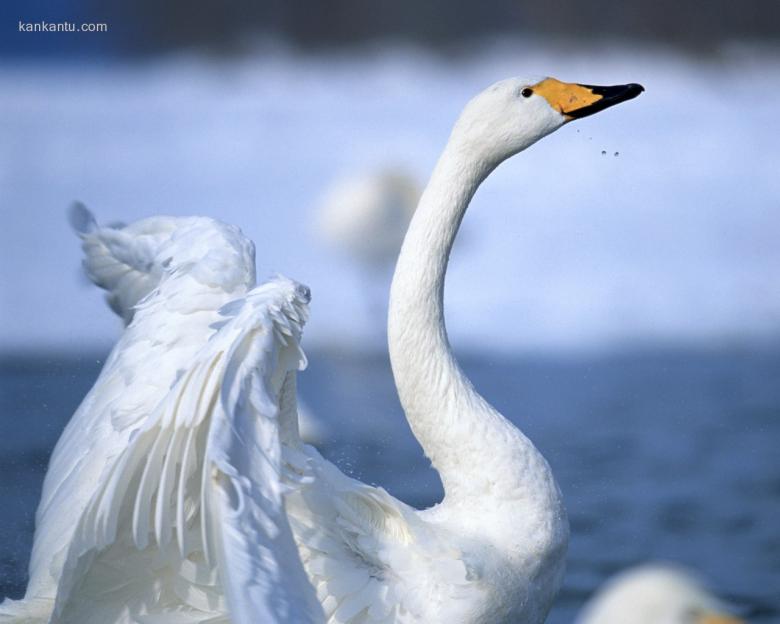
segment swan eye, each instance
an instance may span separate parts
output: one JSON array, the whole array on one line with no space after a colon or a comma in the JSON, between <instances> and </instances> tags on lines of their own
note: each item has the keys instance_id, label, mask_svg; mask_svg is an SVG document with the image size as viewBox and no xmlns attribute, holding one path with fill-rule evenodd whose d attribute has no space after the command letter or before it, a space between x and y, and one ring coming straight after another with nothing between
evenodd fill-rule
<instances>
[{"instance_id":1,"label":"swan eye","mask_svg":"<svg viewBox=\"0 0 780 624\"><path fill-rule=\"evenodd\" d=\"M529 98L533 94L533 90L530 88L526 87L521 91L521 95L525 98Z\"/></svg>"}]
</instances>

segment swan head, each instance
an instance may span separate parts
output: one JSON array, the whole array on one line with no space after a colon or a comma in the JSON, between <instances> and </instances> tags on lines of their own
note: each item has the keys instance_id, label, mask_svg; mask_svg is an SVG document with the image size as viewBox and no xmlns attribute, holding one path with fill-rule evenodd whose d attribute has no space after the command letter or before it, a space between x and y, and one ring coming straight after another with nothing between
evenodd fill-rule
<instances>
[{"instance_id":1,"label":"swan head","mask_svg":"<svg viewBox=\"0 0 780 624\"><path fill-rule=\"evenodd\" d=\"M563 82L551 77L537 78L511 78L495 83L476 96L468 103L453 130L452 139L494 166L569 122L595 113L638 96L644 89L640 84L632 84L609 86L597 86Z\"/></svg>"},{"instance_id":2,"label":"swan head","mask_svg":"<svg viewBox=\"0 0 780 624\"><path fill-rule=\"evenodd\" d=\"M730 615L726 606L706 589L698 578L687 571L670 564L651 563L627 570L609 580L599 592L586 606L575 624L621 624L628 622L639 624L745 624L743 620Z\"/></svg>"}]
</instances>

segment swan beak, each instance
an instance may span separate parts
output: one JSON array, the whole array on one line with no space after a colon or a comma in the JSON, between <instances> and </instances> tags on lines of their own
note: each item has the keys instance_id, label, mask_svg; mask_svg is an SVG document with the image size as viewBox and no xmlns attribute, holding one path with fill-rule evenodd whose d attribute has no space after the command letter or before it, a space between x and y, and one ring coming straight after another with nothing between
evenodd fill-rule
<instances>
[{"instance_id":1,"label":"swan beak","mask_svg":"<svg viewBox=\"0 0 780 624\"><path fill-rule=\"evenodd\" d=\"M747 624L742 620L728 615L708 613L710 614L704 614L696 619L696 624Z\"/></svg>"},{"instance_id":2,"label":"swan beak","mask_svg":"<svg viewBox=\"0 0 780 624\"><path fill-rule=\"evenodd\" d=\"M532 87L533 92L545 98L551 107L563 114L568 121L588 116L617 104L635 98L645 90L641 85L634 83L625 85L607 86L596 86L562 82L552 78L547 78Z\"/></svg>"}]
</instances>

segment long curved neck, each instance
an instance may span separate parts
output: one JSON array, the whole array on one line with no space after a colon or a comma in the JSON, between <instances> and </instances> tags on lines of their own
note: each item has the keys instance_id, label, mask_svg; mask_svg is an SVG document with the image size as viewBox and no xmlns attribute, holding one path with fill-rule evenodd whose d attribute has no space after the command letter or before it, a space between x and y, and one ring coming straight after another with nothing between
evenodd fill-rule
<instances>
[{"instance_id":1,"label":"long curved neck","mask_svg":"<svg viewBox=\"0 0 780 624\"><path fill-rule=\"evenodd\" d=\"M528 440L489 405L475 390L456 362L448 341L443 314L443 294L446 269L451 249L461 221L471 199L480 184L495 166L469 156L469 151L451 140L435 168L408 230L398 261L391 289L388 328L390 358L399 396L412 430L440 475L448 499L461 499L485 490L488 481L494 482L496 465L486 457L502 457L505 462L516 460L518 446L528 446L520 455L532 454L541 457ZM510 487L518 487L514 480Z\"/></svg>"},{"instance_id":2,"label":"long curved neck","mask_svg":"<svg viewBox=\"0 0 780 624\"><path fill-rule=\"evenodd\" d=\"M448 341L443 314L444 279L450 252L462 219L475 190L499 162L483 161L454 135L436 166L404 240L391 287L388 326L389 353L399 396L412 430L440 476L446 496L428 518L433 518L478 544L490 544L504 560L509 587L527 583L536 590L534 612L518 611L521 621L542 622L562 579L568 531L562 497L547 463L531 442L478 394L456 362Z\"/></svg>"},{"instance_id":3,"label":"long curved neck","mask_svg":"<svg viewBox=\"0 0 780 624\"><path fill-rule=\"evenodd\" d=\"M471 386L456 364L448 341L443 313L443 299L445 275L451 249L466 209L477 188L491 170L463 157L461 151L448 146L436 166L408 229L397 263L391 288L388 325L388 337L391 361L401 400L407 414L429 411L439 405L444 389L439 382L449 382L446 389L448 397L472 394Z\"/></svg>"}]
</instances>

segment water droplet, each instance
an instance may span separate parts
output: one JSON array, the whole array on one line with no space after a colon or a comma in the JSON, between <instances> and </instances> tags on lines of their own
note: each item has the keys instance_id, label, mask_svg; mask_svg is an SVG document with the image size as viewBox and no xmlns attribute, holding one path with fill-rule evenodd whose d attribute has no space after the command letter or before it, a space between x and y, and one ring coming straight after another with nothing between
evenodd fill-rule
<instances>
[{"instance_id":1,"label":"water droplet","mask_svg":"<svg viewBox=\"0 0 780 624\"><path fill-rule=\"evenodd\" d=\"M602 150L601 153L603 156L607 154L606 150Z\"/></svg>"},{"instance_id":2,"label":"water droplet","mask_svg":"<svg viewBox=\"0 0 780 624\"><path fill-rule=\"evenodd\" d=\"M614 156L617 157L619 156L619 152L617 150L615 153L614 151Z\"/></svg>"}]
</instances>

